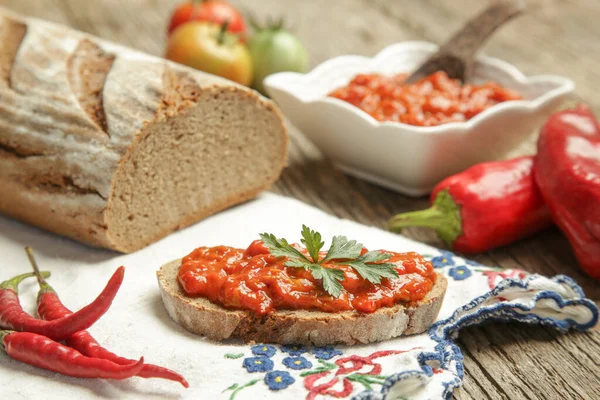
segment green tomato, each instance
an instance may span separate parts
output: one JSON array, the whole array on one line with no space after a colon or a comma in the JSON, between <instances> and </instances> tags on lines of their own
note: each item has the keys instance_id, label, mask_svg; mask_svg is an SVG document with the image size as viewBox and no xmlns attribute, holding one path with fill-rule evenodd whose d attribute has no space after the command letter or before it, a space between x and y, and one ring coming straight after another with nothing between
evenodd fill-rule
<instances>
[{"instance_id":1,"label":"green tomato","mask_svg":"<svg viewBox=\"0 0 600 400\"><path fill-rule=\"evenodd\" d=\"M265 95L263 83L264 78L269 75L274 73L287 71L300 72L305 72L308 67L308 55L300 40L288 31L282 28L276 27L272 27L259 30L249 41L248 46L253 63L254 77L252 87Z\"/></svg>"}]
</instances>

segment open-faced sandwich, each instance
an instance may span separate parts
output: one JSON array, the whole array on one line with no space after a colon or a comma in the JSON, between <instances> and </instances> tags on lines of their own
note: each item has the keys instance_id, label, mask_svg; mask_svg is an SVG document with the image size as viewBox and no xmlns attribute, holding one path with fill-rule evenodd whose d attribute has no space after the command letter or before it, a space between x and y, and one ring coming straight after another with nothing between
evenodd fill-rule
<instances>
[{"instance_id":1,"label":"open-faced sandwich","mask_svg":"<svg viewBox=\"0 0 600 400\"><path fill-rule=\"evenodd\" d=\"M248 341L322 346L337 343L351 344L372 342L425 331L435 320L439 311L447 285L445 277L435 272L431 263L415 252L399 253L380 250L369 251L361 244L342 236L335 236L327 253L320 251L324 244L319 233L303 227L301 245L289 243L270 234L263 234L245 249L222 246L197 248L185 257L163 265L157 274L163 300L170 317L188 330L215 340L237 338Z\"/></svg>"}]
</instances>

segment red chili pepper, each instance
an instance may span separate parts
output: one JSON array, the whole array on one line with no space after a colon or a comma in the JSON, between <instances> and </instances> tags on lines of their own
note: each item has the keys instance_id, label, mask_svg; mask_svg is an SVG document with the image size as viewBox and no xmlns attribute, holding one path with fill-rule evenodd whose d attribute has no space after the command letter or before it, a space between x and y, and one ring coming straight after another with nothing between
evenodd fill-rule
<instances>
[{"instance_id":1,"label":"red chili pepper","mask_svg":"<svg viewBox=\"0 0 600 400\"><path fill-rule=\"evenodd\" d=\"M73 349L44 336L29 332L20 332L0 330L0 343L7 354L14 359L31 365L74 377L89 378L115 379L119 380L129 378L136 375L143 368L143 357L137 362L124 365L120 365L107 360L88 357Z\"/></svg>"},{"instance_id":2,"label":"red chili pepper","mask_svg":"<svg viewBox=\"0 0 600 400\"><path fill-rule=\"evenodd\" d=\"M135 360L128 359L120 357L104 348L86 331L82 330L73 334L65 339L65 343L70 347L80 352L85 356L108 360L120 365L125 365L136 364ZM38 314L42 319L50 321L66 317L73 314L67 307L63 305L54 289L45 281L45 277L39 272L38 280L40 287L37 300L38 304ZM188 389L189 385L183 376L169 369L150 364L144 364L137 376L144 378L161 378L178 382ZM38 268L32 253L31 248L27 247L26 250L37 277L38 272Z\"/></svg>"},{"instance_id":3,"label":"red chili pepper","mask_svg":"<svg viewBox=\"0 0 600 400\"><path fill-rule=\"evenodd\" d=\"M579 263L584 271L595 279L600 279L600 125L589 108L583 104L573 110L567 110L556 113L548 119L541 131L538 143L538 153L535 160L535 179L545 201L552 214L554 221L569 239Z\"/></svg>"},{"instance_id":4,"label":"red chili pepper","mask_svg":"<svg viewBox=\"0 0 600 400\"><path fill-rule=\"evenodd\" d=\"M121 365L126 365L137 362L133 360L120 357L104 348L86 331L80 331L66 338L65 342L68 346L77 350L86 356L109 360ZM64 317L73 313L61 303L57 295L47 283L40 291L38 298L38 313L40 317L46 320L51 320ZM137 376L145 378L161 378L175 381L180 383L188 389L189 385L185 378L179 374L166 368L150 364L144 364Z\"/></svg>"},{"instance_id":5,"label":"red chili pepper","mask_svg":"<svg viewBox=\"0 0 600 400\"><path fill-rule=\"evenodd\" d=\"M91 303L75 313L65 317L51 321L45 321L34 318L23 310L19 302L17 285L11 279L0 284L0 329L33 332L57 340L62 340L77 332L88 328L100 318L109 308L122 282L124 274L124 268L120 267L111 278L102 293Z\"/></svg>"},{"instance_id":6,"label":"red chili pepper","mask_svg":"<svg viewBox=\"0 0 600 400\"><path fill-rule=\"evenodd\" d=\"M552 224L552 219L535 184L533 177L533 157L529 156L504 161L481 163L453 176L446 178L435 187L431 195L432 208L425 210L396 215L388 221L389 229L397 232L408 226L420 226L433 228L449 247L464 253L475 253L482 252L507 244L548 227Z\"/></svg>"}]
</instances>

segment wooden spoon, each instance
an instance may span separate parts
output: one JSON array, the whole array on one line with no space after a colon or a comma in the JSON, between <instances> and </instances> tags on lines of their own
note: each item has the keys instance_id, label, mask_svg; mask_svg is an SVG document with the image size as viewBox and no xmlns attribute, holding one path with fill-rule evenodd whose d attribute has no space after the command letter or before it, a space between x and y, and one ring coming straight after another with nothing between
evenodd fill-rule
<instances>
[{"instance_id":1,"label":"wooden spoon","mask_svg":"<svg viewBox=\"0 0 600 400\"><path fill-rule=\"evenodd\" d=\"M470 78L474 67L474 56L477 51L498 27L519 14L525 9L525 0L495 0L487 9L471 20L449 40L433 55L429 58L405 80L405 83L412 83L438 71L445 71L449 77L465 82Z\"/></svg>"}]
</instances>

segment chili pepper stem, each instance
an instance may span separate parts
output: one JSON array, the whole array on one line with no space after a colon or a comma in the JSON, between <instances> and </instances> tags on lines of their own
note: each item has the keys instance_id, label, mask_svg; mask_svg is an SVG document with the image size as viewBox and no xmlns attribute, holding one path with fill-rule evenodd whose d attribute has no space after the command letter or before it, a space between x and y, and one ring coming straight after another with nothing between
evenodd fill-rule
<instances>
[{"instance_id":1,"label":"chili pepper stem","mask_svg":"<svg viewBox=\"0 0 600 400\"><path fill-rule=\"evenodd\" d=\"M4 342L4 338L14 332L15 331L7 330L0 330L0 348L4 351L6 351Z\"/></svg>"},{"instance_id":2,"label":"chili pepper stem","mask_svg":"<svg viewBox=\"0 0 600 400\"><path fill-rule=\"evenodd\" d=\"M54 292L54 289L46 282L44 278L40 272L31 247L28 246L24 248L27 255L31 265L34 271L34 273L38 281L40 287L40 291L38 294L38 296L46 292Z\"/></svg>"},{"instance_id":3,"label":"chili pepper stem","mask_svg":"<svg viewBox=\"0 0 600 400\"><path fill-rule=\"evenodd\" d=\"M4 282L0 283L0 290L5 289L9 289L14 291L18 293L18 286L20 282L27 278L35 276L33 273L25 273L16 276ZM39 273L42 277L47 278L51 276L50 272L43 271Z\"/></svg>"},{"instance_id":4,"label":"chili pepper stem","mask_svg":"<svg viewBox=\"0 0 600 400\"><path fill-rule=\"evenodd\" d=\"M436 197L433 206L428 209L405 213L394 216L388 222L388 229L395 232L400 232L403 228L413 226L433 228L450 248L454 242L462 234L462 223L460 213L460 208L454 201L448 190L442 190Z\"/></svg>"}]
</instances>

